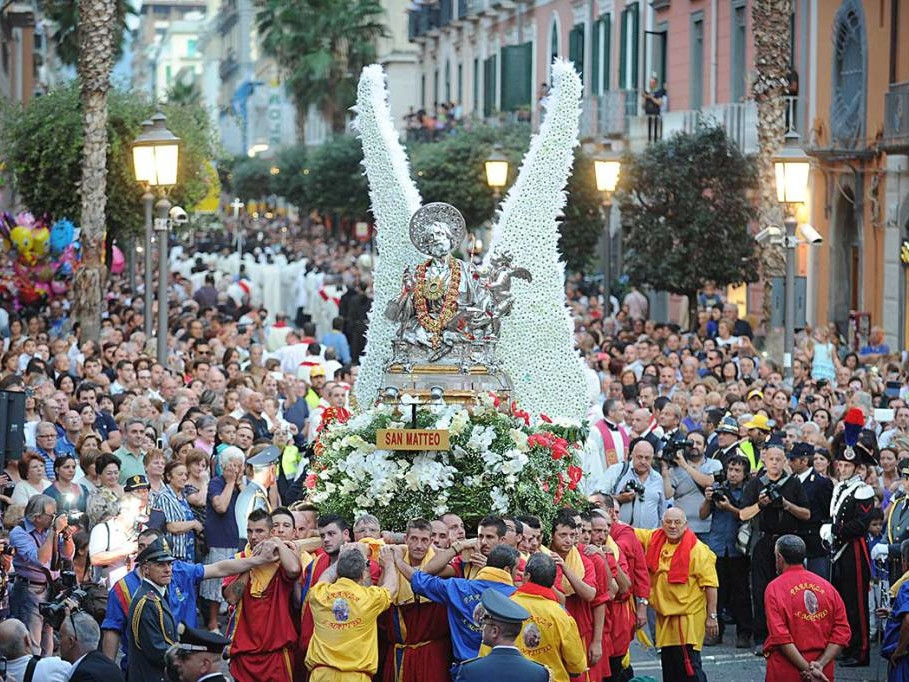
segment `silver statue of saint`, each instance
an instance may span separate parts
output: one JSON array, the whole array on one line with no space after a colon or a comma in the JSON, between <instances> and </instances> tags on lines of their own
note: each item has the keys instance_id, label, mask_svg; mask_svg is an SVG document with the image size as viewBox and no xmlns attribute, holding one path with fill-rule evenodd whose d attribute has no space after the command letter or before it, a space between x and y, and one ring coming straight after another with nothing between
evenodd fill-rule
<instances>
[{"instance_id":1,"label":"silver statue of saint","mask_svg":"<svg viewBox=\"0 0 909 682\"><path fill-rule=\"evenodd\" d=\"M462 214L450 204L438 202L421 207L412 217L409 231L411 240L418 251L430 257L412 271L404 270L401 295L388 304L385 315L399 325L391 364L400 364L408 369L420 357L433 364L452 354L462 371L468 371L471 365L481 363L494 370L499 365L494 352L500 333L502 317L509 314L513 306L512 279L519 278L529 282L531 278L529 271L513 265L513 256L506 251L492 253L488 267L479 270L470 263L456 258L451 254L466 236L466 225Z\"/></svg>"}]
</instances>

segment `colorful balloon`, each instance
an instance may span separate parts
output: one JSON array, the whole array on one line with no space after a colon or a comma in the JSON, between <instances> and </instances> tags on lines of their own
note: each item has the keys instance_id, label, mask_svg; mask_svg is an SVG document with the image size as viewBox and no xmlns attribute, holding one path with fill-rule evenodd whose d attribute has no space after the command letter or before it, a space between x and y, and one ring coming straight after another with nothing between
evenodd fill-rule
<instances>
[{"instance_id":1,"label":"colorful balloon","mask_svg":"<svg viewBox=\"0 0 909 682\"><path fill-rule=\"evenodd\" d=\"M62 296L67 292L68 288L68 283L64 281L57 280L53 280L50 284L53 294L57 296Z\"/></svg>"},{"instance_id":2,"label":"colorful balloon","mask_svg":"<svg viewBox=\"0 0 909 682\"><path fill-rule=\"evenodd\" d=\"M49 244L50 232L46 226L41 226L32 229L32 252L34 253L36 260L41 260L48 254L49 248Z\"/></svg>"},{"instance_id":3,"label":"colorful balloon","mask_svg":"<svg viewBox=\"0 0 909 682\"><path fill-rule=\"evenodd\" d=\"M118 246L114 245L112 248L112 255L110 267L111 274L120 274L124 271L126 259L123 253Z\"/></svg>"},{"instance_id":4,"label":"colorful balloon","mask_svg":"<svg viewBox=\"0 0 909 682\"><path fill-rule=\"evenodd\" d=\"M20 224L15 226L10 233L10 238L14 246L19 253L21 255L29 251L31 248L32 233L30 228Z\"/></svg>"},{"instance_id":5,"label":"colorful balloon","mask_svg":"<svg viewBox=\"0 0 909 682\"><path fill-rule=\"evenodd\" d=\"M50 251L52 255L57 255L63 252L63 250L73 242L75 230L73 223L67 219L64 218L55 222L50 231Z\"/></svg>"},{"instance_id":6,"label":"colorful balloon","mask_svg":"<svg viewBox=\"0 0 909 682\"><path fill-rule=\"evenodd\" d=\"M33 269L33 273L36 280L40 282L50 282L53 278L56 271L56 264L46 263L40 265Z\"/></svg>"}]
</instances>

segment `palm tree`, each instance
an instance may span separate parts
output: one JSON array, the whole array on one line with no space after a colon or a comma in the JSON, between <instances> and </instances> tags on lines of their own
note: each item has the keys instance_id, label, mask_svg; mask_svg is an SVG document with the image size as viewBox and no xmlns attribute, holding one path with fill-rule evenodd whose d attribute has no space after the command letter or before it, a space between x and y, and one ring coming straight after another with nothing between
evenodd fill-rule
<instances>
[{"instance_id":1,"label":"palm tree","mask_svg":"<svg viewBox=\"0 0 909 682\"><path fill-rule=\"evenodd\" d=\"M77 64L79 58L80 46L78 33L80 9L80 3L73 0L42 0L41 4L45 17L56 25L56 29L51 37L58 57L63 64L73 66ZM127 31L127 20L129 16L138 16L133 0L116 0L116 23L114 40L115 48L114 62L118 60L123 53L125 38Z\"/></svg>"},{"instance_id":2,"label":"palm tree","mask_svg":"<svg viewBox=\"0 0 909 682\"><path fill-rule=\"evenodd\" d=\"M379 0L266 0L257 17L258 29L263 39L264 51L275 58L285 75L286 86L297 108L299 121L304 121L310 105L314 105L330 124L333 132L340 133L346 129L348 109L355 103L357 81L362 67L372 62L376 54L375 40L386 34L382 19L385 12Z\"/></svg>"},{"instance_id":3,"label":"palm tree","mask_svg":"<svg viewBox=\"0 0 909 682\"><path fill-rule=\"evenodd\" d=\"M178 79L172 85L166 93L166 100L169 104L182 105L190 105L195 106L201 104L202 95L197 82L187 82Z\"/></svg>"},{"instance_id":4,"label":"palm tree","mask_svg":"<svg viewBox=\"0 0 909 682\"><path fill-rule=\"evenodd\" d=\"M97 339L100 331L101 300L106 271L102 261L104 250L107 195L107 128L108 116L107 101L115 51L114 39L118 4L117 0L78 0L79 18L78 30L79 50L77 69L80 80L83 124L83 149L81 191L82 210L81 215L82 264L75 276L73 286L74 316L81 324L82 339Z\"/></svg>"},{"instance_id":5,"label":"palm tree","mask_svg":"<svg viewBox=\"0 0 909 682\"><path fill-rule=\"evenodd\" d=\"M792 0L752 0L752 21L754 41L754 56L756 76L752 88L757 107L759 198L759 217L762 226L783 224L777 199L775 184L774 157L778 152L785 135L784 113L785 96L790 68L790 18L792 10ZM762 275L765 291L763 314L765 324L769 325L771 300L771 277L784 275L785 255L780 245L766 245L761 249Z\"/></svg>"}]
</instances>

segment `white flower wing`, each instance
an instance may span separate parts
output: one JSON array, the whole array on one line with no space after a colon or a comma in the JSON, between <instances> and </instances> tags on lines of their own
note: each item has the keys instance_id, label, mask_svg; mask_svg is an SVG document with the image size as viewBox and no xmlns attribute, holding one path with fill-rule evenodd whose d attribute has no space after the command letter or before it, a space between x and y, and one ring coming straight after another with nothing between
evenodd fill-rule
<instances>
[{"instance_id":1,"label":"white flower wing","mask_svg":"<svg viewBox=\"0 0 909 682\"><path fill-rule=\"evenodd\" d=\"M558 231L556 219L566 203L565 186L573 165L574 148L578 143L578 123L582 90L581 80L571 63L563 59L555 59L553 66L553 91L545 104L547 111L538 134L533 137L516 181L503 202L499 219L493 233L492 246L511 250L516 264L530 272L533 281L513 280L514 307L510 315L503 319L498 353L513 383L517 403L532 414L542 413L582 418L587 411L587 394L582 362L574 349L573 324L566 305L564 287L564 266L558 250Z\"/></svg>"},{"instance_id":2,"label":"white flower wing","mask_svg":"<svg viewBox=\"0 0 909 682\"><path fill-rule=\"evenodd\" d=\"M376 242L379 257L373 274L374 298L369 315L369 330L365 352L355 387L358 409L368 409L374 403L379 391L384 368L391 356L396 327L384 314L388 303L400 293L401 280L405 267L413 268L421 257L410 241L408 229L410 218L421 207L421 198L409 172L409 165L389 110L385 76L380 66L374 64L364 68L358 86L355 126L363 147L364 165L369 182L372 211L377 223Z\"/></svg>"}]
</instances>

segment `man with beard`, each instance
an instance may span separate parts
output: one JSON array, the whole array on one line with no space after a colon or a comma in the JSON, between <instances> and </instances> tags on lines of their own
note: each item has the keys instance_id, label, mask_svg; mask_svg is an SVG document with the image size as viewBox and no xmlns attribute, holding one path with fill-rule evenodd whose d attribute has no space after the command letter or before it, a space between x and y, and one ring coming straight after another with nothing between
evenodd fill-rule
<instances>
[{"instance_id":1,"label":"man with beard","mask_svg":"<svg viewBox=\"0 0 909 682\"><path fill-rule=\"evenodd\" d=\"M236 606L229 625L231 641L229 649L231 675L237 680L274 680L278 682L292 682L292 649L296 633L296 625L291 606L294 587L301 572L300 562L293 544L272 537L272 519L266 511L258 509L250 513L247 523L247 549L240 555L263 554L272 558L271 562L251 569L248 573L233 580L225 580L224 595L229 604Z\"/></svg>"},{"instance_id":2,"label":"man with beard","mask_svg":"<svg viewBox=\"0 0 909 682\"><path fill-rule=\"evenodd\" d=\"M404 540L406 548L402 551L400 547L394 547L394 562L399 574L398 591L391 608L380 616L379 625L389 643L383 673L383 682L422 682L426 680L442 680L447 678L451 653L451 645L445 606L413 593L410 583L410 578L415 570L423 570L436 551L431 543L432 525L425 519L418 518L408 521Z\"/></svg>"}]
</instances>

